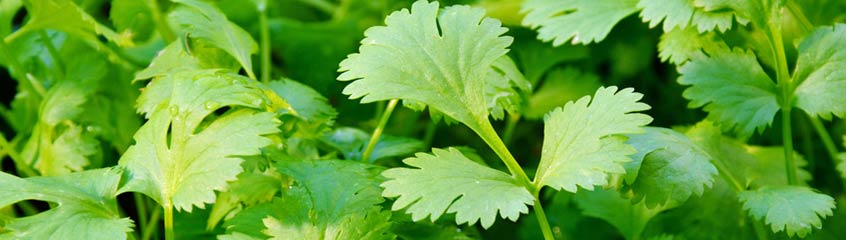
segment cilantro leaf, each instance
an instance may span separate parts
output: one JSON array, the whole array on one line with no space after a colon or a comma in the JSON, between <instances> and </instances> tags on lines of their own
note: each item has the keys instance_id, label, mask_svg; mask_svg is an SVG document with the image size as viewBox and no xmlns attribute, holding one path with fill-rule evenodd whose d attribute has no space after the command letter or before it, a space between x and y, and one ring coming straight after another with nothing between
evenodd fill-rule
<instances>
[{"instance_id":1,"label":"cilantro leaf","mask_svg":"<svg viewBox=\"0 0 846 240\"><path fill-rule=\"evenodd\" d=\"M329 105L328 100L315 90L302 83L288 79L283 79L269 82L267 86L282 98L289 103L296 112L298 116L308 121L324 122L331 123L337 115L336 110Z\"/></svg>"},{"instance_id":2,"label":"cilantro leaf","mask_svg":"<svg viewBox=\"0 0 846 240\"><path fill-rule=\"evenodd\" d=\"M732 27L734 13L731 11L707 11L704 7L696 5L701 1L691 0L640 0L636 6L642 10L640 16L644 21L649 23L650 28L654 27L663 21L663 28L664 32L668 32L677 27L682 29L695 26L700 33L717 29L724 32Z\"/></svg>"},{"instance_id":3,"label":"cilantro leaf","mask_svg":"<svg viewBox=\"0 0 846 240\"><path fill-rule=\"evenodd\" d=\"M532 89L531 85L519 71L511 58L507 56L503 56L493 63L491 71L488 75L488 79L485 86L485 97L490 114L493 119L503 119L505 111L512 115L519 114L524 109L529 93Z\"/></svg>"},{"instance_id":4,"label":"cilantro leaf","mask_svg":"<svg viewBox=\"0 0 846 240\"><path fill-rule=\"evenodd\" d=\"M406 212L410 213L413 221L418 221L430 216L433 221L441 217L443 213L456 213L456 224L467 223L471 226L481 219L481 225L485 228L489 228L495 220L498 212L501 217L516 221L521 213L528 213L527 205L532 205L534 198L528 190L518 184L514 178L503 172L489 168L472 161L466 157L458 149L450 148L445 150L434 148L432 154L418 153L415 157L406 159L402 162L417 168L395 168L384 171L382 175L388 178L381 186L385 188L382 195L386 197L399 197L392 206L392 211L407 208Z\"/></svg>"},{"instance_id":5,"label":"cilantro leaf","mask_svg":"<svg viewBox=\"0 0 846 240\"><path fill-rule=\"evenodd\" d=\"M279 162L278 170L294 179L295 184L283 193L281 198L275 198L273 202L261 204L247 208L225 223L227 233L226 237L234 237L238 235L252 236L252 238L265 239L270 235L275 239L390 239L390 212L381 210L379 204L384 201L381 195L379 167L350 161L328 160Z\"/></svg>"},{"instance_id":6,"label":"cilantro leaf","mask_svg":"<svg viewBox=\"0 0 846 240\"><path fill-rule=\"evenodd\" d=\"M616 24L625 17L637 12L637 0L529 0L523 3L522 12L527 13L522 24L532 28L538 28L538 38L544 41L553 41L553 46L559 46L566 42L585 44L602 41Z\"/></svg>"},{"instance_id":7,"label":"cilantro leaf","mask_svg":"<svg viewBox=\"0 0 846 240\"><path fill-rule=\"evenodd\" d=\"M793 186L780 186L776 187L765 187L755 190L749 190L741 192L738 196L743 203L743 208L749 211L750 215L757 219L763 219L766 223L770 225L773 232L785 231L790 236L798 235L800 237L805 237L814 227L820 229L822 226L821 218L833 215L832 209L835 209L835 203L833 198L827 195L816 192L812 189L807 187Z\"/></svg>"},{"instance_id":8,"label":"cilantro leaf","mask_svg":"<svg viewBox=\"0 0 846 240\"><path fill-rule=\"evenodd\" d=\"M31 17L29 21L17 31L8 37L13 39L29 32L45 29L52 29L59 30L86 40L99 42L98 35L121 46L131 46L134 44L129 36L125 34L118 34L111 29L104 25L99 23L91 16L78 6L71 0L31 0L29 5L28 12Z\"/></svg>"},{"instance_id":9,"label":"cilantro leaf","mask_svg":"<svg viewBox=\"0 0 846 240\"><path fill-rule=\"evenodd\" d=\"M215 201L214 190L221 190L242 171L240 156L258 155L260 148L272 142L261 135L278 132L278 122L272 113L264 113L249 109L262 107L265 101L261 90L247 84L248 79L230 72L221 72L217 70L204 70L177 73L153 80L139 98L139 110L146 113L149 121L142 126L135 135L136 144L130 147L120 159L120 164L127 169L127 183L122 187L121 192L132 191L144 193L164 206L191 211L193 205L199 206ZM213 112L224 107L233 108L218 116L213 116Z\"/></svg>"},{"instance_id":10,"label":"cilantro leaf","mask_svg":"<svg viewBox=\"0 0 846 240\"><path fill-rule=\"evenodd\" d=\"M634 148L625 144L625 139L617 134L638 133L644 131L641 127L652 121L652 117L636 112L649 109L649 105L639 102L643 95L635 92L630 88L619 90L614 86L598 88L593 98L586 96L574 102L567 103L564 107L555 109L546 116L545 124L543 150L534 183L538 186L549 186L558 190L563 189L572 192L577 192L577 186L590 190L594 186L607 184L608 173L624 173L623 163L631 161L628 156L636 152Z\"/></svg>"},{"instance_id":11,"label":"cilantro leaf","mask_svg":"<svg viewBox=\"0 0 846 240\"><path fill-rule=\"evenodd\" d=\"M626 181L630 183L635 195L633 199L637 201L644 200L647 206L653 208L657 205L671 205L684 203L687 199L694 195L701 196L706 188L712 187L717 173L716 167L709 161L711 157L685 136L670 129L647 127L644 134L630 134L628 143L637 149L637 154L632 156L634 161L626 165L627 169Z\"/></svg>"},{"instance_id":12,"label":"cilantro leaf","mask_svg":"<svg viewBox=\"0 0 846 240\"><path fill-rule=\"evenodd\" d=\"M692 28L679 29L674 27L674 29L663 33L658 46L659 50L659 57L663 61L678 65L681 65L697 54L705 52L713 52L722 47L723 48L727 47L724 43L717 39L717 36L713 32L701 33Z\"/></svg>"},{"instance_id":13,"label":"cilantro leaf","mask_svg":"<svg viewBox=\"0 0 846 240\"><path fill-rule=\"evenodd\" d=\"M615 226L626 239L638 239L641 235L648 222L656 215L665 209L663 208L649 208L642 202L637 204L633 204L618 192L611 189L598 189L591 191L583 191L574 195L574 200L583 211L584 215L590 216L602 219Z\"/></svg>"},{"instance_id":14,"label":"cilantro leaf","mask_svg":"<svg viewBox=\"0 0 846 240\"><path fill-rule=\"evenodd\" d=\"M691 86L682 93L684 97L690 100L689 107L704 107L705 111L709 112L708 118L720 122L725 130L735 129L740 135L745 136L751 135L755 130L762 131L770 124L779 108L777 87L760 66L752 52L739 49L732 51L726 48L718 48L707 55L699 53L693 55L691 60L679 68L680 75L678 83Z\"/></svg>"},{"instance_id":15,"label":"cilantro leaf","mask_svg":"<svg viewBox=\"0 0 846 240\"><path fill-rule=\"evenodd\" d=\"M147 2L134 0L112 0L109 15L117 31L122 32L129 38L144 41L148 39L156 27L153 19L153 14Z\"/></svg>"},{"instance_id":16,"label":"cilantro leaf","mask_svg":"<svg viewBox=\"0 0 846 240\"><path fill-rule=\"evenodd\" d=\"M173 10L169 15L170 20L179 26L179 31L183 32L183 35L192 38L204 39L209 44L221 49L226 52L237 60L252 79L254 76L250 54L258 52L258 45L246 31L235 24L227 20L226 16L216 7L206 2L195 0L173 0L183 5Z\"/></svg>"},{"instance_id":17,"label":"cilantro leaf","mask_svg":"<svg viewBox=\"0 0 846 240\"><path fill-rule=\"evenodd\" d=\"M846 24L836 24L835 26L821 27L806 37L798 46L799 57L794 75L794 80L798 85L795 90L795 105L813 116L819 116L826 119L830 119L832 114L839 117L846 117L846 95L839 90L846 88L846 68L842 68L846 62L846 49L841 48L846 42Z\"/></svg>"},{"instance_id":18,"label":"cilantro leaf","mask_svg":"<svg viewBox=\"0 0 846 240\"><path fill-rule=\"evenodd\" d=\"M466 125L475 130L481 129L480 122L487 121L488 113L484 92L487 76L493 63L507 52L506 48L513 40L509 37L500 36L506 31L497 20L484 17L484 11L466 6L450 6L438 13L438 2L429 3L421 0L414 3L410 10L404 9L393 13L386 18L386 26L371 27L365 33L365 39L361 41L360 53L351 54L340 63L341 74L337 79L343 81L353 81L342 91L353 99L362 98L361 102L365 103L393 99L411 100L423 103Z\"/></svg>"},{"instance_id":19,"label":"cilantro leaf","mask_svg":"<svg viewBox=\"0 0 846 240\"><path fill-rule=\"evenodd\" d=\"M132 231L133 223L129 218L121 218L117 208L116 190L121 177L119 168L111 168L85 171L56 177L35 177L22 179L0 171L0 186L4 187L0 194L0 208L23 200L40 200L57 204L49 210L31 216L14 219L4 225L2 230L7 231L0 234L0 238L7 239L124 239L128 237L126 233Z\"/></svg>"}]
</instances>

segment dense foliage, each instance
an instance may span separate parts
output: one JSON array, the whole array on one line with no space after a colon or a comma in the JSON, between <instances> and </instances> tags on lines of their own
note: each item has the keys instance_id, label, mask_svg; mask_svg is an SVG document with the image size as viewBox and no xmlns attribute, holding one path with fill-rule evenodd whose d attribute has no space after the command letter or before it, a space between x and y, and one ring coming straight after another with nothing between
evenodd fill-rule
<instances>
[{"instance_id":1,"label":"dense foliage","mask_svg":"<svg viewBox=\"0 0 846 240\"><path fill-rule=\"evenodd\" d=\"M832 0L484 0L473 1L387 0L1 0L0 5L0 61L2 81L0 113L0 239L645 239L766 239L783 238L846 239L846 1Z\"/></svg>"}]
</instances>

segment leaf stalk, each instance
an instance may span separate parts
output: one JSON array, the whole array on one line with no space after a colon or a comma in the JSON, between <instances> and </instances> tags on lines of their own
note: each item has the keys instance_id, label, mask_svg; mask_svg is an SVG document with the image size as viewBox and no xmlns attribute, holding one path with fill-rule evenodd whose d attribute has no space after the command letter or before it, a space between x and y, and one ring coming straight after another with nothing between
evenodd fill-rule
<instances>
[{"instance_id":1,"label":"leaf stalk","mask_svg":"<svg viewBox=\"0 0 846 240\"><path fill-rule=\"evenodd\" d=\"M391 99L388 103L383 113L377 126L374 130L369 141L367 146L361 158L361 162L369 162L373 151L385 127L391 116L393 111L398 103L399 99Z\"/></svg>"}]
</instances>

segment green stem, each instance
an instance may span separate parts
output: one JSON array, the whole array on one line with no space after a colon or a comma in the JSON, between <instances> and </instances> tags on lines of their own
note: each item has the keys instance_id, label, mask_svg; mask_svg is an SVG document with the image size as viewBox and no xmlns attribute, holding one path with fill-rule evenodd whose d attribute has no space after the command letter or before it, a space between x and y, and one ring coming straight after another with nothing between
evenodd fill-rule
<instances>
[{"instance_id":1,"label":"green stem","mask_svg":"<svg viewBox=\"0 0 846 240\"><path fill-rule=\"evenodd\" d=\"M792 155L794 155L792 134L791 117L792 101L793 91L790 75L788 68L782 36L780 9L775 8L770 10L771 16L767 27L767 31L771 50L776 61L776 68L777 82L781 91L782 129L786 171L788 182L791 186L797 183L796 172L796 165Z\"/></svg>"},{"instance_id":2,"label":"green stem","mask_svg":"<svg viewBox=\"0 0 846 240\"><path fill-rule=\"evenodd\" d=\"M147 0L147 3L151 10L152 16L156 23L156 27L158 31L165 43L173 42L176 38L174 33L170 27L167 20L166 20L161 11L157 0Z\"/></svg>"},{"instance_id":3,"label":"green stem","mask_svg":"<svg viewBox=\"0 0 846 240\"><path fill-rule=\"evenodd\" d=\"M64 64L63 64L59 53L48 34L47 34L46 30L39 30L38 33L42 42L46 47L55 65L55 72L57 79L64 80Z\"/></svg>"},{"instance_id":4,"label":"green stem","mask_svg":"<svg viewBox=\"0 0 846 240\"><path fill-rule=\"evenodd\" d=\"M535 194L534 204L533 209L536 217L541 228L544 239L549 240L554 239L553 232L552 234L551 228L548 221L541 203L539 199L538 194Z\"/></svg>"},{"instance_id":5,"label":"green stem","mask_svg":"<svg viewBox=\"0 0 846 240\"><path fill-rule=\"evenodd\" d=\"M19 154L4 136L0 133L0 146L4 149L15 164L17 169L22 176L23 177L38 176L38 174L32 169L30 167Z\"/></svg>"},{"instance_id":6,"label":"green stem","mask_svg":"<svg viewBox=\"0 0 846 240\"><path fill-rule=\"evenodd\" d=\"M768 233L761 222L754 219L752 221L753 227L755 231L756 236L758 240L765 240L769 239L768 237Z\"/></svg>"},{"instance_id":7,"label":"green stem","mask_svg":"<svg viewBox=\"0 0 846 240\"><path fill-rule=\"evenodd\" d=\"M511 143L513 139L513 135L514 129L515 129L517 124L521 119L521 115L516 115L518 114L513 115L509 114L508 117L508 121L507 119L506 125L503 131L503 140L506 145L511 145Z\"/></svg>"},{"instance_id":8,"label":"green stem","mask_svg":"<svg viewBox=\"0 0 846 240\"><path fill-rule=\"evenodd\" d=\"M727 165L723 162L721 158L714 158L713 162L718 171L720 176L728 183L732 186L734 190L738 193L745 190L744 186L740 183L737 179L728 169Z\"/></svg>"},{"instance_id":9,"label":"green stem","mask_svg":"<svg viewBox=\"0 0 846 240\"><path fill-rule=\"evenodd\" d=\"M175 240L175 236L173 226L173 208L170 203L167 203L163 205L165 217L164 215L165 240Z\"/></svg>"},{"instance_id":10,"label":"green stem","mask_svg":"<svg viewBox=\"0 0 846 240\"><path fill-rule=\"evenodd\" d=\"M836 161L838 158L838 151L833 139L825 127L822 123L818 118L809 116L809 121L810 119L811 124L819 136L822 141L825 148L830 157Z\"/></svg>"},{"instance_id":11,"label":"green stem","mask_svg":"<svg viewBox=\"0 0 846 240\"><path fill-rule=\"evenodd\" d=\"M514 178L523 186L533 194L534 198L534 205L533 209L539 221L539 223L545 239L549 240L553 239L552 231L544 213L539 197L540 187L535 187L530 180L519 164L510 152L491 124L487 119L477 120L479 128L477 133L494 151L504 163Z\"/></svg>"},{"instance_id":12,"label":"green stem","mask_svg":"<svg viewBox=\"0 0 846 240\"><path fill-rule=\"evenodd\" d=\"M388 102L385 110L383 111L379 122L377 126L374 130L369 141L367 146L362 156L361 161L364 162L369 162L372 153L385 127L391 116L391 115L399 100L400 99L393 99Z\"/></svg>"},{"instance_id":13,"label":"green stem","mask_svg":"<svg viewBox=\"0 0 846 240\"><path fill-rule=\"evenodd\" d=\"M147 222L147 209L144 198L143 198L142 194L137 192L132 193L135 203L136 210L139 218L139 227L140 229L144 229Z\"/></svg>"},{"instance_id":14,"label":"green stem","mask_svg":"<svg viewBox=\"0 0 846 240\"><path fill-rule=\"evenodd\" d=\"M802 10L800 6L794 1L787 1L786 6L798 22L802 29L807 32L812 31L814 27Z\"/></svg>"},{"instance_id":15,"label":"green stem","mask_svg":"<svg viewBox=\"0 0 846 240\"><path fill-rule=\"evenodd\" d=\"M432 120L430 119L425 131L423 141L424 145L426 149L431 148L435 135L436 135L439 123L438 121Z\"/></svg>"},{"instance_id":16,"label":"green stem","mask_svg":"<svg viewBox=\"0 0 846 240\"><path fill-rule=\"evenodd\" d=\"M146 222L145 226L142 231L142 240L149 240L152 235L154 229L158 228L158 222L160 218L161 212L161 208L156 208L152 213L150 216L149 220Z\"/></svg>"},{"instance_id":17,"label":"green stem","mask_svg":"<svg viewBox=\"0 0 846 240\"><path fill-rule=\"evenodd\" d=\"M266 1L260 1L258 5L259 14L260 36L260 47L261 51L260 55L261 61L261 82L266 84L270 82L271 62L270 39L269 28L267 18Z\"/></svg>"},{"instance_id":18,"label":"green stem","mask_svg":"<svg viewBox=\"0 0 846 240\"><path fill-rule=\"evenodd\" d=\"M26 216L30 216L35 215L39 213L39 210L28 201L20 201L22 202L18 202L17 204L21 210Z\"/></svg>"},{"instance_id":19,"label":"green stem","mask_svg":"<svg viewBox=\"0 0 846 240\"><path fill-rule=\"evenodd\" d=\"M24 77L33 89L39 96L39 97L44 98L46 95L47 90L44 88L40 80L36 79L32 74L26 73Z\"/></svg>"}]
</instances>

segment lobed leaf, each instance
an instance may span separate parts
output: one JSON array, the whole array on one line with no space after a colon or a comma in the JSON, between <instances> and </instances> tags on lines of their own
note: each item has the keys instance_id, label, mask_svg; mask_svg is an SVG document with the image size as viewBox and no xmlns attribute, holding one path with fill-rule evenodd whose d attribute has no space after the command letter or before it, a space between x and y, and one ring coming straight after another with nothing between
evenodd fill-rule
<instances>
[{"instance_id":1,"label":"lobed leaf","mask_svg":"<svg viewBox=\"0 0 846 240\"><path fill-rule=\"evenodd\" d=\"M249 84L247 79L234 73L216 70L197 70L177 73L153 80L139 98L139 111L147 113L149 121L142 126L135 135L136 144L130 147L121 158L119 164L127 168L127 183L121 188L121 192L132 191L144 193L166 207L172 206L182 210L191 211L192 207L214 202L215 198L214 190L223 190L242 170L240 156L258 155L259 149L271 143L264 135L278 132L278 122L272 113L260 112L253 109L262 107L265 101L261 90ZM211 113L225 107L232 108L218 116Z\"/></svg>"},{"instance_id":2,"label":"lobed leaf","mask_svg":"<svg viewBox=\"0 0 846 240\"><path fill-rule=\"evenodd\" d=\"M655 215L665 210L664 208L649 208L642 202L637 204L633 204L618 192L612 189L599 189L592 191L585 191L575 194L574 199L575 203L581 208L584 215L603 219L618 229L625 239L638 239L641 235L647 224Z\"/></svg>"},{"instance_id":3,"label":"lobed leaf","mask_svg":"<svg viewBox=\"0 0 846 240\"><path fill-rule=\"evenodd\" d=\"M720 31L724 32L732 27L734 13L731 11L712 11L704 9L700 0L640 0L636 6L642 10L640 15L644 22L648 22L651 29L655 27L663 21L663 28L664 32L668 32L677 27L682 29L695 26L700 33L716 29ZM738 19L742 23L746 21Z\"/></svg>"},{"instance_id":4,"label":"lobed leaf","mask_svg":"<svg viewBox=\"0 0 846 240\"><path fill-rule=\"evenodd\" d=\"M181 31L186 38L196 38L205 40L209 44L223 50L236 59L244 69L250 76L254 76L252 64L250 56L258 51L258 45L246 31L234 23L230 22L226 17L219 9L207 2L196 0L172 0L182 5L172 10L169 16L170 20L175 24L179 26L179 31Z\"/></svg>"},{"instance_id":5,"label":"lobed leaf","mask_svg":"<svg viewBox=\"0 0 846 240\"><path fill-rule=\"evenodd\" d=\"M674 28L673 30L664 32L658 45L659 51L659 57L663 61L678 65L681 65L691 59L698 54L708 52L714 52L718 49L727 47L713 32L705 33L700 33L692 28L683 28L685 29Z\"/></svg>"},{"instance_id":6,"label":"lobed leaf","mask_svg":"<svg viewBox=\"0 0 846 240\"><path fill-rule=\"evenodd\" d=\"M120 168L90 170L56 177L41 177L19 178L0 171L0 186L4 187L0 194L0 208L25 200L38 200L50 202L55 204L51 209L28 217L16 218L4 224L0 238L9 239L126 239L133 226L132 220L128 218L122 218L117 210L116 191L121 177Z\"/></svg>"},{"instance_id":7,"label":"lobed leaf","mask_svg":"<svg viewBox=\"0 0 846 240\"><path fill-rule=\"evenodd\" d=\"M538 39L545 41L552 41L554 46L558 46L568 42L575 44L588 44L602 41L620 20L638 11L637 0L530 0L523 3L521 12L527 13L523 20L523 25L538 30Z\"/></svg>"},{"instance_id":8,"label":"lobed leaf","mask_svg":"<svg viewBox=\"0 0 846 240\"><path fill-rule=\"evenodd\" d=\"M645 134L628 134L629 139L627 143L637 149L637 154L632 156L633 162L626 164L626 182L630 184L634 195L633 201L643 200L648 207L653 208L657 205L674 205L683 203L693 195L701 196L706 188L711 188L718 172L715 166L710 162L711 156L685 136L670 129L647 127Z\"/></svg>"},{"instance_id":9,"label":"lobed leaf","mask_svg":"<svg viewBox=\"0 0 846 240\"><path fill-rule=\"evenodd\" d=\"M115 43L120 46L131 46L134 44L128 34L118 34L108 27L99 23L90 15L71 0L30 0L27 8L30 19L18 30L8 37L15 38L29 32L45 29L52 29L62 31L80 38L92 41L99 42L98 36L102 36L108 40Z\"/></svg>"},{"instance_id":10,"label":"lobed leaf","mask_svg":"<svg viewBox=\"0 0 846 240\"><path fill-rule=\"evenodd\" d=\"M382 195L386 197L399 197L392 206L392 211L407 208L406 212L410 213L413 221L418 221L430 216L433 222L444 213L456 213L456 224L466 223L472 225L479 221L484 228L489 228L494 222L498 212L501 217L516 221L521 213L528 213L527 205L532 205L534 198L527 189L519 185L515 179L507 174L476 163L464 156L457 148L444 149L433 149L433 154L419 153L414 157L406 159L402 162L417 168L395 168L384 171L382 175L388 178L381 186L385 188Z\"/></svg>"},{"instance_id":11,"label":"lobed leaf","mask_svg":"<svg viewBox=\"0 0 846 240\"><path fill-rule=\"evenodd\" d=\"M739 135L750 136L755 130L762 131L771 124L774 117L779 108L777 87L762 69L752 52L738 49L732 51L726 48L717 48L707 54L694 54L689 62L679 68L680 75L678 83L691 86L682 93L684 97L690 100L689 107L695 108L705 106L704 110L709 113L708 118L720 123L727 130L736 130Z\"/></svg>"},{"instance_id":12,"label":"lobed leaf","mask_svg":"<svg viewBox=\"0 0 846 240\"><path fill-rule=\"evenodd\" d=\"M798 83L794 92L795 96L794 106L802 109L810 115L830 119L832 114L841 118L846 117L846 94L843 94L842 89L846 89L846 68L842 67L846 64L846 49L840 47L846 45L846 24L837 24L833 26L820 27L805 38L798 46L799 55L796 65L796 70L793 76L793 81Z\"/></svg>"},{"instance_id":13,"label":"lobed leaf","mask_svg":"<svg viewBox=\"0 0 846 240\"><path fill-rule=\"evenodd\" d=\"M342 92L349 95L351 99L362 98L361 102L366 103L394 99L410 100L425 104L465 124L475 130L480 129L479 122L486 121L489 114L484 93L486 81L492 64L507 52L506 48L513 40L509 37L499 36L506 32L497 20L484 17L484 10L471 8L467 6L450 6L438 12L438 2L429 2L421 0L414 3L410 10L404 9L390 14L385 20L386 26L371 27L366 32L358 53L351 54L340 63L340 75L337 80L352 81Z\"/></svg>"},{"instance_id":14,"label":"lobed leaf","mask_svg":"<svg viewBox=\"0 0 846 240\"><path fill-rule=\"evenodd\" d=\"M567 103L564 107L555 109L546 116L545 124L543 150L534 183L539 187L548 186L558 190L562 189L572 192L577 192L577 186L590 190L595 186L607 184L607 177L610 173L625 174L623 164L632 160L627 156L636 153L635 149L625 144L625 138L617 135L643 132L642 127L652 121L652 117L636 112L649 109L649 105L639 102L643 95L629 88L618 91L617 87L599 87L593 98L586 96L574 102Z\"/></svg>"},{"instance_id":15,"label":"lobed leaf","mask_svg":"<svg viewBox=\"0 0 846 240\"><path fill-rule=\"evenodd\" d=\"M751 216L757 219L763 219L766 223L770 225L773 232L785 231L790 236L798 235L800 237L804 237L811 232L812 228L821 228L822 224L821 219L834 214L831 210L835 208L835 203L833 198L827 195L816 192L812 189L807 187L793 186L780 186L776 187L765 187L755 190L749 190L738 193L739 200L744 203L743 208L748 211Z\"/></svg>"}]
</instances>

